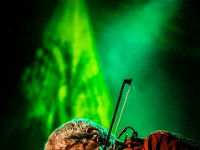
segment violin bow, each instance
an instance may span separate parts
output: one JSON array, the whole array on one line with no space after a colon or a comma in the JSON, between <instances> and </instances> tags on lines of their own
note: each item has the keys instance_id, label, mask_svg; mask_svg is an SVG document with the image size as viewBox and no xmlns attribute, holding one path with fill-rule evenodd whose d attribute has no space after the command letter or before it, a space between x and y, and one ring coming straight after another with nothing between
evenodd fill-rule
<instances>
[{"instance_id":1,"label":"violin bow","mask_svg":"<svg viewBox=\"0 0 200 150\"><path fill-rule=\"evenodd\" d=\"M117 103L115 109L112 119L109 131L105 142L104 150L106 150L110 136L114 122L116 117L117 111L119 107L120 102L124 87L125 84L131 85L132 81L132 77L131 79L126 79L124 80L120 91L120 95L119 95Z\"/></svg>"}]
</instances>

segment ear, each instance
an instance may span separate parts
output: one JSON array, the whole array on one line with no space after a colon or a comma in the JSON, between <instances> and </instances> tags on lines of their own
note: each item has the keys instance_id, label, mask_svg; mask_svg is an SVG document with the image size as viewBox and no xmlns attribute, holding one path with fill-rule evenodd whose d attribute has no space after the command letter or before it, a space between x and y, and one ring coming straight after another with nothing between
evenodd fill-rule
<instances>
[{"instance_id":1,"label":"ear","mask_svg":"<svg viewBox=\"0 0 200 150\"><path fill-rule=\"evenodd\" d=\"M87 127L86 129L86 133L94 133L98 132L98 129L90 126L91 127Z\"/></svg>"}]
</instances>

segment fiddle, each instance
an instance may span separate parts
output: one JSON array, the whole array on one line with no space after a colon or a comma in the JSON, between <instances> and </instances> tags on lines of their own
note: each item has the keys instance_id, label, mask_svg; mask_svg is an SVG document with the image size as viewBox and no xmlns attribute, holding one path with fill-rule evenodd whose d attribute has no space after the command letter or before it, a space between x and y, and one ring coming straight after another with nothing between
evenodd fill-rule
<instances>
[{"instance_id":1,"label":"fiddle","mask_svg":"<svg viewBox=\"0 0 200 150\"><path fill-rule=\"evenodd\" d=\"M125 79L122 86L115 110L110 127L110 129L107 136L105 144L104 150L139 150L150 149L148 150L155 149L164 150L173 149L182 150L180 149L196 150L200 150L200 144L198 141L187 138L184 137L178 134L167 132L169 131L159 130L148 135L147 139L138 138L138 132L137 132L130 126L127 127L123 129L114 141L112 147L107 148L108 144L109 139L110 141L110 136L112 128L120 101L123 90L125 84L127 84L131 85L132 79ZM124 141L120 141L120 137L124 134L125 134L128 129L132 130L132 134L129 138L127 134L126 135ZM119 119L122 116L120 115ZM123 106L122 109L123 111Z\"/></svg>"}]
</instances>

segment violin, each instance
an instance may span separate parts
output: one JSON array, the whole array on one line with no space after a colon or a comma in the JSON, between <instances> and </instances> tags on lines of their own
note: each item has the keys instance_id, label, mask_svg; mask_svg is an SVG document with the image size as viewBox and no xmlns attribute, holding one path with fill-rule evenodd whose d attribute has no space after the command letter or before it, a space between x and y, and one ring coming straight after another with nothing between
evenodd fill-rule
<instances>
[{"instance_id":1,"label":"violin","mask_svg":"<svg viewBox=\"0 0 200 150\"><path fill-rule=\"evenodd\" d=\"M149 139L147 143L145 139L138 138L138 132L135 131L133 127L129 126L123 129L119 134L116 139L114 139L113 145L110 146L109 143L111 131L113 126L116 115L119 105L124 86L126 84L127 84L131 85L132 79L125 79L122 86L118 100L116 106L112 120L108 134L105 142L104 150L144 150L144 146L145 148L147 145L147 149L154 149L156 144L156 149L164 149L162 150L171 149L183 149L200 150L200 143L197 141L187 138L183 138L182 136L170 133L171 132L163 131L156 132L153 134L151 134L151 139ZM124 140L122 141L120 141L120 137L127 132L128 129L132 131L132 133L130 137L127 136L127 133ZM157 143L155 142L155 138L159 138L159 142ZM122 109L123 111L123 106Z\"/></svg>"}]
</instances>

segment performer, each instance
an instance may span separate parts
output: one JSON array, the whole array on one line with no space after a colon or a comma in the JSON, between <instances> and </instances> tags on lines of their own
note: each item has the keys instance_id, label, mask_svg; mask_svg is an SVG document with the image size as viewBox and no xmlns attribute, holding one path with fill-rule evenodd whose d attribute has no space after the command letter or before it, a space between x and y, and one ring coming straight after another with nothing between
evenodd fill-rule
<instances>
[{"instance_id":1,"label":"performer","mask_svg":"<svg viewBox=\"0 0 200 150\"><path fill-rule=\"evenodd\" d=\"M88 119L84 118L75 118L70 121L62 125L51 133L45 145L44 150L103 150L108 133L107 130L96 123ZM184 137L180 135L172 133L165 131L159 130L148 135L146 139L138 138L127 138L125 143L116 138L112 133L110 137L107 148L109 150L200 150L200 147L198 143L190 139ZM113 149L113 144L115 146Z\"/></svg>"},{"instance_id":2,"label":"performer","mask_svg":"<svg viewBox=\"0 0 200 150\"><path fill-rule=\"evenodd\" d=\"M100 150L105 142L105 140L108 134L107 130L96 123L86 118L75 118L70 121L62 125L51 133L45 145L45 150ZM112 135L111 136L109 143L113 143L116 138Z\"/></svg>"}]
</instances>

